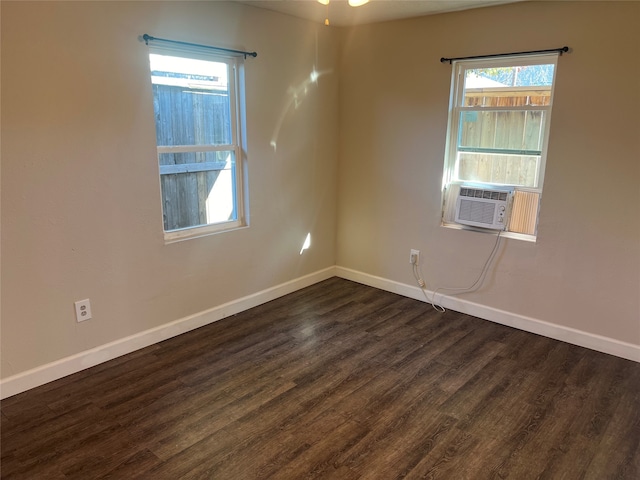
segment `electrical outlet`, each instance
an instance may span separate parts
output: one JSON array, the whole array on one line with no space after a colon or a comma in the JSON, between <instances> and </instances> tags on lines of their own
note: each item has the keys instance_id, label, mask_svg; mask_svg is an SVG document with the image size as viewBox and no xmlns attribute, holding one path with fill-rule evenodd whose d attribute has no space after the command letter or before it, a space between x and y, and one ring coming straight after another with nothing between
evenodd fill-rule
<instances>
[{"instance_id":1,"label":"electrical outlet","mask_svg":"<svg viewBox=\"0 0 640 480\"><path fill-rule=\"evenodd\" d=\"M419 265L420 255L420 251L415 249L411 249L410 252L410 264L415 265Z\"/></svg>"},{"instance_id":2,"label":"electrical outlet","mask_svg":"<svg viewBox=\"0 0 640 480\"><path fill-rule=\"evenodd\" d=\"M75 306L76 318L77 322L81 322L92 318L91 308L89 299L79 301L75 302Z\"/></svg>"}]
</instances>

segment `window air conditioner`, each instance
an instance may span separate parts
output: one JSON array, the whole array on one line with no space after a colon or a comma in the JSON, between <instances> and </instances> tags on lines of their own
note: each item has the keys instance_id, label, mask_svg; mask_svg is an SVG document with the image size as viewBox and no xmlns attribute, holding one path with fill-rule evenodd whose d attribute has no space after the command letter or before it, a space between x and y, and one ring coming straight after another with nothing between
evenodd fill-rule
<instances>
[{"instance_id":1,"label":"window air conditioner","mask_svg":"<svg viewBox=\"0 0 640 480\"><path fill-rule=\"evenodd\" d=\"M455 217L454 222L461 224L496 230L505 230L507 223L508 201L511 191L474 187L469 187L462 185L456 201Z\"/></svg>"}]
</instances>

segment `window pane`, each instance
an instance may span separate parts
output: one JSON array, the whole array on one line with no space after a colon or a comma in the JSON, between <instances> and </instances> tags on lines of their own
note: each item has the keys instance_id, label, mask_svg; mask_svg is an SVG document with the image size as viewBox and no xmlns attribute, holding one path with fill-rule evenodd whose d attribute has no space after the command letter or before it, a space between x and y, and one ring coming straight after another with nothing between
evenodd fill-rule
<instances>
[{"instance_id":1,"label":"window pane","mask_svg":"<svg viewBox=\"0 0 640 480\"><path fill-rule=\"evenodd\" d=\"M553 63L543 65L517 65L513 66L472 69L466 69L464 89L464 106L543 106L550 105L551 88L553 79L554 67Z\"/></svg>"},{"instance_id":2,"label":"window pane","mask_svg":"<svg viewBox=\"0 0 640 480\"><path fill-rule=\"evenodd\" d=\"M458 165L457 180L464 181L533 187L537 187L537 179L540 161L540 156L522 155L505 155L469 152L459 152L458 157Z\"/></svg>"},{"instance_id":3,"label":"window pane","mask_svg":"<svg viewBox=\"0 0 640 480\"><path fill-rule=\"evenodd\" d=\"M164 230L168 231L229 221L237 220L237 213L235 207L236 194L235 189L235 159L232 151L225 152L201 152L185 154L162 154L161 157L168 156L186 155L191 156L203 155L204 158L209 158L212 162L197 162L174 164L161 163L161 183L164 218ZM185 173L174 173L190 167L196 170ZM217 169L196 171L210 166ZM220 159L224 154L224 160Z\"/></svg>"},{"instance_id":4,"label":"window pane","mask_svg":"<svg viewBox=\"0 0 640 480\"><path fill-rule=\"evenodd\" d=\"M458 148L487 149L501 151L535 153L541 152L544 133L545 112L540 110L518 110L514 111L464 111L460 113L459 139Z\"/></svg>"},{"instance_id":5,"label":"window pane","mask_svg":"<svg viewBox=\"0 0 640 480\"><path fill-rule=\"evenodd\" d=\"M153 87L155 120L156 120L157 146L196 145L227 145L232 143L231 113L228 64L221 62L207 61L162 55L150 54L151 75Z\"/></svg>"}]
</instances>

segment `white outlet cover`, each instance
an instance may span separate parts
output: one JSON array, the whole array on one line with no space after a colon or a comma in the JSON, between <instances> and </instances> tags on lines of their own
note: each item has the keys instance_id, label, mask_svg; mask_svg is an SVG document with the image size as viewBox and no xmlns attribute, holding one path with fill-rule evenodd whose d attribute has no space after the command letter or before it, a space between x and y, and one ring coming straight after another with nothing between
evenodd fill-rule
<instances>
[{"instance_id":1,"label":"white outlet cover","mask_svg":"<svg viewBox=\"0 0 640 480\"><path fill-rule=\"evenodd\" d=\"M75 305L76 318L77 322L80 322L88 320L92 318L91 308L89 299L84 299L86 300L76 301L74 305Z\"/></svg>"}]
</instances>

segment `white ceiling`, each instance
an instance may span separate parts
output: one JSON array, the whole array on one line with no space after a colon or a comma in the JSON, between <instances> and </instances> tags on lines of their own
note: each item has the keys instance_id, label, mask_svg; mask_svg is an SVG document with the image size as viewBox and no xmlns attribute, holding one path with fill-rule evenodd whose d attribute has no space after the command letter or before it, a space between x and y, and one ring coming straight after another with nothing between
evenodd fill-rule
<instances>
[{"instance_id":1,"label":"white ceiling","mask_svg":"<svg viewBox=\"0 0 640 480\"><path fill-rule=\"evenodd\" d=\"M517 2L527 0L371 0L368 4L358 7L350 7L346 0L331 0L328 7L320 4L315 0L234 0L244 4L275 11L321 23L328 17L332 26L348 26L400 19L453 11Z\"/></svg>"}]
</instances>

